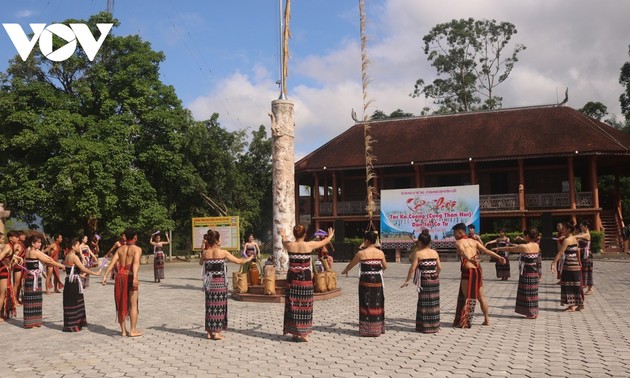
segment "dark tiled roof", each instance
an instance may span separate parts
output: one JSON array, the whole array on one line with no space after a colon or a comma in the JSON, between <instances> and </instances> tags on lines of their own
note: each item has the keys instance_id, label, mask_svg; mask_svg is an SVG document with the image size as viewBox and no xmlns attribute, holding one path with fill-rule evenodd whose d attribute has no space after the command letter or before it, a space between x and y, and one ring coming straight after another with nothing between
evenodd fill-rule
<instances>
[{"instance_id":1,"label":"dark tiled roof","mask_svg":"<svg viewBox=\"0 0 630 378\"><path fill-rule=\"evenodd\" d=\"M552 156L566 156L577 151L581 154L619 154L630 155L630 135L622 132L566 106L542 106L436 116L393 119L371 122L370 134L375 140L373 151L377 158L375 166L407 165L411 162L429 164L467 161L471 158L476 161ZM296 163L296 171L320 170L324 167L331 169L343 169L364 167L364 141L362 124L356 124Z\"/></svg>"}]
</instances>

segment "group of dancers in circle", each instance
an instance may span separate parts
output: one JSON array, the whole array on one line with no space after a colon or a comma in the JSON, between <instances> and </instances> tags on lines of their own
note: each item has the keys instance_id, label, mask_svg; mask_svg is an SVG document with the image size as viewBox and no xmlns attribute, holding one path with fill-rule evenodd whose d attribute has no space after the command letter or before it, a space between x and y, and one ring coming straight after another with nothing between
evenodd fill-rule
<instances>
[{"instance_id":1,"label":"group of dancers in circle","mask_svg":"<svg viewBox=\"0 0 630 378\"><path fill-rule=\"evenodd\" d=\"M73 239L66 244L62 235L55 235L53 243L43 249L44 236L35 233L28 237L21 231L8 231L6 244L0 246L0 321L2 322L17 315L17 307L22 306L24 327L29 328L41 327L43 323L43 293L58 292L63 291L63 332L77 332L87 326L84 296L84 291L89 285L89 275L100 276L105 271L101 284L105 285L109 276L115 281L115 302L122 335L141 336L141 332L136 328L138 311L138 272L142 250L136 246L137 236L136 231L125 231L118 240L99 262L98 258L100 237L95 236L89 244L87 236ZM168 237L162 242L157 232L152 237L150 242L154 249L154 273L156 282L164 278L164 265L163 246L169 243ZM66 272L65 283L60 278L60 269ZM128 332L125 324L128 317L132 328ZM4 235L0 235L2 241Z\"/></svg>"},{"instance_id":2,"label":"group of dancers in circle","mask_svg":"<svg viewBox=\"0 0 630 378\"><path fill-rule=\"evenodd\" d=\"M8 241L0 250L0 312L3 320L16 315L16 303L22 302L24 315L24 327L29 328L42 326L42 278L46 277L45 290L63 291L64 331L78 332L87 325L83 292L89 284L88 275L100 276L105 268L101 283L105 285L110 274L115 282L115 304L122 335L135 337L143 335L137 328L138 312L138 273L142 251L136 244L138 235L133 231L126 231L103 259L98 270L93 270L97 256L87 243L87 237L72 240L65 252L63 264L58 262L63 236L57 235L52 245L42 249L42 237L35 234L25 239L25 233L10 231L7 235ZM509 253L519 253L519 276L515 312L533 320L538 317L538 287L542 272L539 232L534 228L527 228L513 245L502 229L498 238L485 244L461 222L453 227L461 273L454 327L471 328L477 300L484 315L484 325L490 324L488 304L483 292L483 277L480 254L489 255L496 263L497 278L509 279ZM286 283L283 334L291 334L293 341L307 341L312 330L314 285L312 253L328 244L334 236L334 229L330 228L326 236L307 242L305 226L298 225L293 228L294 241L290 240L282 228L280 234L289 259ZM584 296L593 292L593 266L588 222L581 222L577 233L573 223L558 224L558 251L551 265L552 272L558 275L561 290L560 301L567 311L578 311L584 309ZM205 331L209 339L221 340L228 325L228 298L227 261L239 264L248 263L258 256L257 251L243 251L242 259L221 248L220 233L210 229L205 236L199 264L203 266L203 289L205 293ZM359 335L364 336L378 336L385 333L385 305L383 272L387 267L385 255L378 247L378 234L368 230L359 250L341 273L347 275L355 266L360 265L359 291ZM411 257L411 264L403 288L412 282L417 291L416 330L423 333L434 333L440 330L440 277L441 266L439 254L431 247L431 237L428 230L423 230L418 237L418 247ZM171 241L162 241L155 233L150 241L155 253L163 253L162 247ZM163 255L154 268L155 282L163 278ZM65 284L60 282L59 268L66 272ZM130 319L130 331L126 326L126 318ZM254 242L250 240L246 245L253 246Z\"/></svg>"}]
</instances>

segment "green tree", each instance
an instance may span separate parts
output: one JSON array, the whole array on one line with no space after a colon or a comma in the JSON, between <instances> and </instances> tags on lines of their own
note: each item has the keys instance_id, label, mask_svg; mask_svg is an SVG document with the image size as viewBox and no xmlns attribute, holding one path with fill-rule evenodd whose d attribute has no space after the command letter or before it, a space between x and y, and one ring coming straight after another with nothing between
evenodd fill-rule
<instances>
[{"instance_id":1,"label":"green tree","mask_svg":"<svg viewBox=\"0 0 630 378\"><path fill-rule=\"evenodd\" d=\"M437 78L430 84L426 84L424 79L417 79L412 97L423 96L432 98L439 107L438 112L444 113L468 111L480 108L487 109L501 108L502 98L494 93L494 89L508 78L518 58L518 54L527 47L518 43L511 52L504 51L517 29L512 23L493 20L476 20L468 18L435 25L423 39L425 55L437 72Z\"/></svg>"},{"instance_id":2,"label":"green tree","mask_svg":"<svg viewBox=\"0 0 630 378\"><path fill-rule=\"evenodd\" d=\"M630 61L623 63L621 69L619 81L624 88L624 93L621 94L620 99L621 108L625 118L630 120ZM628 52L630 56L630 44L628 48L629 50Z\"/></svg>"},{"instance_id":3,"label":"green tree","mask_svg":"<svg viewBox=\"0 0 630 378\"><path fill-rule=\"evenodd\" d=\"M599 121L601 121L608 113L606 105L600 102L588 101L579 111L590 117Z\"/></svg>"},{"instance_id":4,"label":"green tree","mask_svg":"<svg viewBox=\"0 0 630 378\"><path fill-rule=\"evenodd\" d=\"M369 118L372 120L379 120L397 118L403 118L410 117L414 116L413 113L404 112L404 111L400 109L397 109L388 115L383 112L384 111L379 110L375 110L371 117Z\"/></svg>"}]
</instances>

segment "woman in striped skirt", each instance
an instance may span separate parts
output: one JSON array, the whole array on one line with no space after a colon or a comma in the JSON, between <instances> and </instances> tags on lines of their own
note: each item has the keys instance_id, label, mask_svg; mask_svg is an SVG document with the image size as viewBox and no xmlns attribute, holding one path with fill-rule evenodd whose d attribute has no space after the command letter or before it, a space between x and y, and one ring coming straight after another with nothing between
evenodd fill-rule
<instances>
[{"instance_id":1,"label":"woman in striped skirt","mask_svg":"<svg viewBox=\"0 0 630 378\"><path fill-rule=\"evenodd\" d=\"M362 336L370 336L375 337L385 333L384 296L382 271L387 268L384 252L375 247L377 237L374 231L369 231L364 234L363 249L356 253L354 257L341 274L348 275L349 270L359 263L361 268L359 284L359 334Z\"/></svg>"},{"instance_id":2,"label":"woman in striped skirt","mask_svg":"<svg viewBox=\"0 0 630 378\"><path fill-rule=\"evenodd\" d=\"M228 309L227 302L228 286L226 272L226 259L232 263L242 264L251 260L253 256L247 258L241 259L234 257L230 252L220 249L220 234L216 231L210 229L204 237L206 249L202 252L199 264L203 266L203 286L205 294L205 329L207 333L207 339L220 340L224 338L221 334L221 330L226 330L228 322L227 313Z\"/></svg>"},{"instance_id":3,"label":"woman in striped skirt","mask_svg":"<svg viewBox=\"0 0 630 378\"><path fill-rule=\"evenodd\" d=\"M102 271L95 272L90 270L83 265L81 256L80 239L76 238L72 240L71 249L67 252L64 260L66 275L66 279L63 292L63 305L64 321L63 332L79 332L82 328L87 326L83 289L83 281L80 276L81 272L87 275L100 275Z\"/></svg>"},{"instance_id":4,"label":"woman in striped skirt","mask_svg":"<svg viewBox=\"0 0 630 378\"><path fill-rule=\"evenodd\" d=\"M431 240L429 233L422 233L418 236L418 241L420 249L414 254L410 268L405 283L400 287L406 287L413 274L413 281L417 288L418 294L416 321L416 331L424 333L434 333L439 331L440 325L440 296L439 275L441 268L439 255L436 251L430 248Z\"/></svg>"},{"instance_id":5,"label":"woman in striped skirt","mask_svg":"<svg viewBox=\"0 0 630 378\"><path fill-rule=\"evenodd\" d=\"M538 295L539 279L538 264L540 252L540 248L537 241L539 234L535 228L530 228L523 231L523 238L526 243L508 247L502 247L496 248L497 252L520 253L519 262L519 281L516 300L515 312L524 316L529 319L535 319L538 315Z\"/></svg>"},{"instance_id":6,"label":"woman in striped skirt","mask_svg":"<svg viewBox=\"0 0 630 378\"><path fill-rule=\"evenodd\" d=\"M508 280L510 276L510 270L509 253L503 251L496 253L505 258L505 264L501 264L499 261L495 261L496 277L502 280ZM498 252L500 248L507 247L510 243L510 239L506 235L504 229L499 229L499 237L485 244L486 247L491 244L495 244L495 247Z\"/></svg>"},{"instance_id":7,"label":"woman in striped skirt","mask_svg":"<svg viewBox=\"0 0 630 378\"><path fill-rule=\"evenodd\" d=\"M163 250L163 246L171 243L167 233L166 236L166 241L161 241L161 236L157 233L153 235L150 243L154 248L154 282L159 283L164 277L164 268L165 256Z\"/></svg>"},{"instance_id":8,"label":"woman in striped skirt","mask_svg":"<svg viewBox=\"0 0 630 378\"><path fill-rule=\"evenodd\" d=\"M41 237L32 234L27 240L27 248L25 258L23 309L23 319L25 328L41 327L42 323L42 277L45 269L42 263L61 268L65 267L45 254L41 251L42 241Z\"/></svg>"},{"instance_id":9,"label":"woman in striped skirt","mask_svg":"<svg viewBox=\"0 0 630 378\"><path fill-rule=\"evenodd\" d=\"M293 341L308 342L308 336L312 331L313 297L314 290L311 257L312 251L328 244L334 236L334 230L329 228L328 236L320 241L304 241L306 232L304 225L296 225L293 229L293 234L296 240L292 242L288 240L284 229L279 230L283 244L289 255L289 267L286 280L285 305L283 328L283 335L291 334Z\"/></svg>"},{"instance_id":10,"label":"woman in striped skirt","mask_svg":"<svg viewBox=\"0 0 630 378\"><path fill-rule=\"evenodd\" d=\"M593 291L593 255L590 247L591 237L589 229L589 225L587 221L583 221L579 223L580 233L574 236L578 242L578 246L579 254L582 260L582 286L588 288L584 295L590 295Z\"/></svg>"},{"instance_id":11,"label":"woman in striped skirt","mask_svg":"<svg viewBox=\"0 0 630 378\"><path fill-rule=\"evenodd\" d=\"M578 252L578 244L577 240L573 235L575 227L572 223L565 223L565 238L551 266L553 273L556 273L556 267L563 256L564 259L561 268L561 305L567 305L566 311L574 311L583 309L584 294L582 289L581 264L580 254Z\"/></svg>"}]
</instances>

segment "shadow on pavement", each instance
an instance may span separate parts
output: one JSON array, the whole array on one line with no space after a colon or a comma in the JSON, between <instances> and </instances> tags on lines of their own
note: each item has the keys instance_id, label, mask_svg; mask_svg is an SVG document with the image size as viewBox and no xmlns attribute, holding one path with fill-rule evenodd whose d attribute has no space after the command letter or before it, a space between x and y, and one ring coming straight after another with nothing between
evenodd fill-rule
<instances>
[{"instance_id":1,"label":"shadow on pavement","mask_svg":"<svg viewBox=\"0 0 630 378\"><path fill-rule=\"evenodd\" d=\"M167 332L173 334L186 336L196 338L207 338L206 332L202 329L201 331L196 331L192 329L174 328L167 327L166 325L161 325L163 326L158 326L148 327L148 329L152 329ZM227 330L230 331L232 330Z\"/></svg>"}]
</instances>

